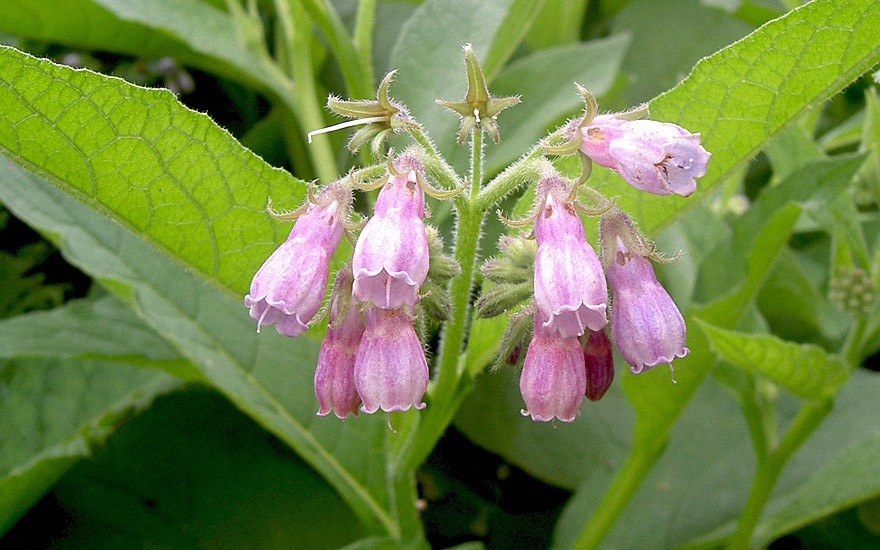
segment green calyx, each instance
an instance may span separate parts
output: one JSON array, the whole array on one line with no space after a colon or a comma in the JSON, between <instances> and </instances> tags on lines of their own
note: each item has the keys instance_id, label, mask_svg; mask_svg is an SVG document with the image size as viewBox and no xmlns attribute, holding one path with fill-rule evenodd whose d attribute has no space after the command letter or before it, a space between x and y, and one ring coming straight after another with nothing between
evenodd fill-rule
<instances>
[{"instance_id":1,"label":"green calyx","mask_svg":"<svg viewBox=\"0 0 880 550\"><path fill-rule=\"evenodd\" d=\"M436 100L437 103L454 111L461 117L461 123L458 135L458 142L462 143L469 134L477 128L488 131L495 143L500 142L500 136L496 120L497 115L505 109L521 102L520 96L512 96L496 98L489 93L485 77L473 48L469 44L464 46L466 73L468 88L464 100L460 101Z\"/></svg>"},{"instance_id":2,"label":"green calyx","mask_svg":"<svg viewBox=\"0 0 880 550\"><path fill-rule=\"evenodd\" d=\"M354 134L348 144L349 151L356 152L365 143L370 142L373 153L378 156L383 142L392 133L422 129L421 125L413 120L405 106L390 99L388 93L388 88L396 72L391 70L384 78L379 86L375 100L345 100L332 96L328 98L327 107L335 113L353 120L312 132L308 136L353 126L366 125Z\"/></svg>"}]
</instances>

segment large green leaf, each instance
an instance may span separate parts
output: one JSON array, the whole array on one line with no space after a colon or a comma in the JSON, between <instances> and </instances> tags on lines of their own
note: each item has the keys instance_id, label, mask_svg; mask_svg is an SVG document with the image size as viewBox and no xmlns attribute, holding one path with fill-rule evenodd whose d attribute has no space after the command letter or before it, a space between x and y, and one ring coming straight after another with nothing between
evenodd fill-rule
<instances>
[{"instance_id":1,"label":"large green leaf","mask_svg":"<svg viewBox=\"0 0 880 550\"><path fill-rule=\"evenodd\" d=\"M360 534L356 520L332 488L289 450L279 447L268 434L217 395L202 389L180 392L158 399L151 409L132 420L108 439L91 460L80 463L54 488L55 499L73 518L62 532L53 533L56 548L272 548L337 549Z\"/></svg>"},{"instance_id":2,"label":"large green leaf","mask_svg":"<svg viewBox=\"0 0 880 550\"><path fill-rule=\"evenodd\" d=\"M183 107L170 92L142 88L84 70L73 70L2 46L0 50L0 151L19 163L44 175L66 192L103 211L134 230L140 232L188 266L237 293L244 293L251 275L281 239L287 227L271 220L263 210L270 195L280 204L293 206L305 192L305 184L272 167L245 149L206 116Z\"/></svg>"},{"instance_id":3,"label":"large green leaf","mask_svg":"<svg viewBox=\"0 0 880 550\"><path fill-rule=\"evenodd\" d=\"M748 36L698 63L687 79L650 103L652 118L677 123L692 131L701 132L704 145L712 154L708 173L699 181L697 193L688 199L652 196L633 192L621 179L602 170L598 181L605 181L613 194L620 194L619 206L635 215L644 231L651 234L680 216L683 210L711 192L713 188L745 163L785 126L838 91L880 61L880 4L871 0L815 0L767 24Z\"/></svg>"},{"instance_id":4,"label":"large green leaf","mask_svg":"<svg viewBox=\"0 0 880 550\"><path fill-rule=\"evenodd\" d=\"M109 296L96 300L85 300L68 303L62 308L10 318L0 323L0 358L63 360L100 360L106 362L114 361L126 365L142 365L165 370L181 378L194 380L200 378L199 372L187 361L182 358L167 342L135 316L127 306L115 298Z\"/></svg>"},{"instance_id":5,"label":"large green leaf","mask_svg":"<svg viewBox=\"0 0 880 550\"><path fill-rule=\"evenodd\" d=\"M0 362L0 446L0 533L5 532L29 508L76 462L91 455L93 447L102 441L131 415L147 406L156 395L176 387L178 383L166 375L157 371L95 360L21 359L8 359ZM52 325L36 323L45 332L52 331Z\"/></svg>"},{"instance_id":6,"label":"large green leaf","mask_svg":"<svg viewBox=\"0 0 880 550\"><path fill-rule=\"evenodd\" d=\"M754 374L761 374L796 395L810 399L826 399L834 395L839 387L848 377L849 369L843 360L828 353L817 345L788 342L772 335L755 335L722 329L698 320L698 324L707 336L711 347L722 359Z\"/></svg>"}]
</instances>

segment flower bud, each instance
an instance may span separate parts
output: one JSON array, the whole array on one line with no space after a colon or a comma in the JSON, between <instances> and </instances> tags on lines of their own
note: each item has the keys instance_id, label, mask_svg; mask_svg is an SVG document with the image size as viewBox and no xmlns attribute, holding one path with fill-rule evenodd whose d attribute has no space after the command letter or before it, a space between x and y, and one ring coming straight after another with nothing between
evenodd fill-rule
<instances>
[{"instance_id":1,"label":"flower bud","mask_svg":"<svg viewBox=\"0 0 880 550\"><path fill-rule=\"evenodd\" d=\"M522 410L523 415L530 415L534 421L549 421L555 417L565 422L572 422L579 413L579 407L586 393L586 373L582 348L577 337L561 337L557 333L546 331L540 319L540 312L535 313L534 334L527 351L520 380L520 391L527 408Z\"/></svg>"},{"instance_id":2,"label":"flower bud","mask_svg":"<svg viewBox=\"0 0 880 550\"><path fill-rule=\"evenodd\" d=\"M363 401L362 411L372 413L380 409L387 411L404 411L412 407L420 410L426 406L422 399L427 387L429 372L423 349L414 329L412 320L405 311L373 308L365 312L366 329L357 350L354 369L355 386Z\"/></svg>"},{"instance_id":3,"label":"flower bud","mask_svg":"<svg viewBox=\"0 0 880 550\"><path fill-rule=\"evenodd\" d=\"M318 415L324 416L333 411L339 419L343 419L351 413L357 414L361 399L357 392L354 381L354 369L356 353L365 328L361 312L351 297L352 274L348 265L338 274L331 296L328 330L320 348L314 382L315 391L319 404Z\"/></svg>"},{"instance_id":4,"label":"flower bud","mask_svg":"<svg viewBox=\"0 0 880 550\"><path fill-rule=\"evenodd\" d=\"M355 247L353 258L354 285L353 294L357 300L384 309L393 310L405 306L413 307L419 301L419 289L426 279L429 267L429 250L424 220L424 194L418 184L415 170L411 169L400 175L391 175L377 197L373 216L362 230Z\"/></svg>"},{"instance_id":5,"label":"flower bud","mask_svg":"<svg viewBox=\"0 0 880 550\"><path fill-rule=\"evenodd\" d=\"M605 330L591 331L581 337L586 371L586 397L592 401L597 401L602 398L612 383L614 375L613 355L611 343Z\"/></svg>"},{"instance_id":6,"label":"flower bud","mask_svg":"<svg viewBox=\"0 0 880 550\"><path fill-rule=\"evenodd\" d=\"M683 196L691 195L696 189L696 179L705 174L710 154L701 146L699 133L691 133L677 125L649 120L624 120L611 115L599 115L581 128L581 151L599 165L616 170L632 187L657 195L668 195L673 193Z\"/></svg>"},{"instance_id":7,"label":"flower bud","mask_svg":"<svg viewBox=\"0 0 880 550\"><path fill-rule=\"evenodd\" d=\"M538 247L535 266L534 281L535 301L547 331L557 331L564 338L579 336L587 330L601 330L606 324L607 289L600 262L595 252L587 242L580 219L575 210L551 189L546 195L542 209L537 214L534 225L534 234ZM539 192L542 185L548 183L546 178L539 185Z\"/></svg>"},{"instance_id":8,"label":"flower bud","mask_svg":"<svg viewBox=\"0 0 880 550\"><path fill-rule=\"evenodd\" d=\"M245 306L250 309L250 316L258 322L258 333L262 325L275 325L278 332L287 336L296 336L308 329L307 324L319 309L325 293L329 271L329 261L341 238L343 231L343 217L348 205L341 205L339 198L332 198L324 204L308 203L305 213L298 217L287 240L274 251L258 271L252 281L249 294L244 299Z\"/></svg>"}]
</instances>

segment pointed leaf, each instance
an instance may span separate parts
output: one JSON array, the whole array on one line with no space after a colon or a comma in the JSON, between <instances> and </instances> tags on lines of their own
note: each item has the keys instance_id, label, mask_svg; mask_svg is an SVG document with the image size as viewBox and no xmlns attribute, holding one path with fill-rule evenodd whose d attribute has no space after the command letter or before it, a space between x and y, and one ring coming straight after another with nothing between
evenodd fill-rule
<instances>
[{"instance_id":1,"label":"pointed leaf","mask_svg":"<svg viewBox=\"0 0 880 550\"><path fill-rule=\"evenodd\" d=\"M719 328L697 318L697 323L707 336L712 349L724 360L752 373L761 374L796 395L810 399L821 399L831 397L847 378L849 370L846 364L839 358L831 355L817 345L788 342L772 335L753 335Z\"/></svg>"}]
</instances>

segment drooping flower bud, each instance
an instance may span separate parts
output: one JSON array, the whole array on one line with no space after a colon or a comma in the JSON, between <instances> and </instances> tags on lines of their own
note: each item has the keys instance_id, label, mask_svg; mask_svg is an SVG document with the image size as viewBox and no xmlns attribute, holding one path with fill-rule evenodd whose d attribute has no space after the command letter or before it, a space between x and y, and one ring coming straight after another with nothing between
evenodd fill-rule
<instances>
[{"instance_id":1,"label":"drooping flower bud","mask_svg":"<svg viewBox=\"0 0 880 550\"><path fill-rule=\"evenodd\" d=\"M351 413L357 414L361 399L354 384L354 367L357 350L365 329L362 314L355 301L351 299L351 287L353 279L350 266L348 263L337 276L331 296L331 300L328 329L319 352L314 382L315 391L319 404L318 415L324 416L333 411L338 418L343 419Z\"/></svg>"},{"instance_id":2,"label":"drooping flower bud","mask_svg":"<svg viewBox=\"0 0 880 550\"><path fill-rule=\"evenodd\" d=\"M534 234L538 247L535 266L534 287L536 305L544 321L544 328L549 331L556 331L563 337L576 337L588 330L601 330L606 324L607 289L600 262L595 252L587 242L579 216L572 205L565 202L568 191L558 176L550 176L541 180L538 185L538 194L545 193L546 197L534 223Z\"/></svg>"},{"instance_id":3,"label":"drooping flower bud","mask_svg":"<svg viewBox=\"0 0 880 550\"><path fill-rule=\"evenodd\" d=\"M405 306L413 307L419 300L419 289L426 279L429 267L429 248L424 221L424 194L418 183L416 170L421 170L420 162L413 156L403 155L398 160L398 174L390 174L386 183L380 191L375 204L373 216L362 230L356 244L353 257L354 286L353 293L357 300L379 308L392 310Z\"/></svg>"},{"instance_id":4,"label":"drooping flower bud","mask_svg":"<svg viewBox=\"0 0 880 550\"><path fill-rule=\"evenodd\" d=\"M329 186L300 209L305 212L290 214L297 218L288 239L273 252L258 271L252 281L249 294L244 299L245 306L250 309L250 316L257 321L258 333L262 325L275 325L278 332L287 336L297 336L306 330L309 322L319 309L325 293L329 271L329 260L339 243L344 229L343 225L351 199L350 190L337 182Z\"/></svg>"},{"instance_id":5,"label":"drooping flower bud","mask_svg":"<svg viewBox=\"0 0 880 550\"><path fill-rule=\"evenodd\" d=\"M354 370L355 386L363 401L362 411L372 413L380 409L387 411L405 411L412 407L420 410L426 406L422 399L427 387L429 372L423 348L413 327L413 321L405 311L372 308L365 311L366 328L357 351Z\"/></svg>"},{"instance_id":6,"label":"drooping flower bud","mask_svg":"<svg viewBox=\"0 0 880 550\"><path fill-rule=\"evenodd\" d=\"M586 397L592 401L597 401L601 399L611 385L614 375L613 355L611 343L605 330L591 331L581 337L586 371Z\"/></svg>"},{"instance_id":7,"label":"drooping flower bud","mask_svg":"<svg viewBox=\"0 0 880 550\"><path fill-rule=\"evenodd\" d=\"M647 120L626 120L610 115L599 115L581 127L581 151L599 165L616 170L632 187L657 195L677 194L686 197L696 190L696 179L705 174L710 154L700 144L700 133L692 133L674 124Z\"/></svg>"},{"instance_id":8,"label":"drooping flower bud","mask_svg":"<svg viewBox=\"0 0 880 550\"><path fill-rule=\"evenodd\" d=\"M566 422L572 422L579 413L579 407L586 393L586 373L582 348L578 337L562 337L543 328L540 312L536 312L535 316L533 337L527 351L520 380L520 391L527 408L522 410L522 415L530 415L534 421L551 421L554 417Z\"/></svg>"},{"instance_id":9,"label":"drooping flower bud","mask_svg":"<svg viewBox=\"0 0 880 550\"><path fill-rule=\"evenodd\" d=\"M600 226L603 254L606 272L613 296L611 322L613 338L621 354L630 366L630 371L636 374L662 363L671 363L676 357L683 357L690 351L685 347L686 331L684 319L670 296L657 279L645 248L632 223L622 212L616 210L603 218Z\"/></svg>"}]
</instances>

